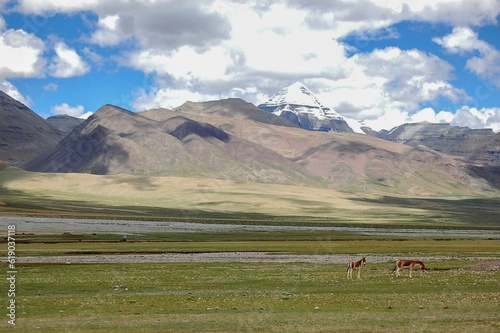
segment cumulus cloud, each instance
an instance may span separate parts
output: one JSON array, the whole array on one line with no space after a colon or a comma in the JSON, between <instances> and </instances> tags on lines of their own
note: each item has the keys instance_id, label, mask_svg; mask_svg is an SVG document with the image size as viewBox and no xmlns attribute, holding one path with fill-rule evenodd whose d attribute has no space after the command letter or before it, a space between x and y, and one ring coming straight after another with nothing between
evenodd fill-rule
<instances>
[{"instance_id":1,"label":"cumulus cloud","mask_svg":"<svg viewBox=\"0 0 500 333\"><path fill-rule=\"evenodd\" d=\"M90 66L80 57L76 51L70 48L63 42L59 42L55 44L54 50L56 54L52 59L51 63L49 66L49 71L52 76L62 78L67 78L75 76L80 76L90 71Z\"/></svg>"},{"instance_id":2,"label":"cumulus cloud","mask_svg":"<svg viewBox=\"0 0 500 333\"><path fill-rule=\"evenodd\" d=\"M428 107L418 111L412 114L407 120L407 122L419 122L442 123L450 123L453 121L454 115L452 112L445 111L441 111L437 113L432 108Z\"/></svg>"},{"instance_id":3,"label":"cumulus cloud","mask_svg":"<svg viewBox=\"0 0 500 333\"><path fill-rule=\"evenodd\" d=\"M213 1L203 1L199 2L168 0L160 0L153 3L149 1L122 2L122 5L113 6L113 11L109 10L110 5L97 6L95 10L99 15L99 19L96 30L90 37L91 41L102 46L116 45L126 40L133 39L143 48L152 48L175 49L187 45L203 50L230 37L231 28L226 18L217 11L212 5Z\"/></svg>"},{"instance_id":4,"label":"cumulus cloud","mask_svg":"<svg viewBox=\"0 0 500 333\"><path fill-rule=\"evenodd\" d=\"M197 102L217 99L220 97L216 96L203 94L189 90L184 89L154 88L148 91L142 89L137 92L137 96L132 106L137 110L145 110L157 108L173 108L182 105L184 102L189 101Z\"/></svg>"},{"instance_id":5,"label":"cumulus cloud","mask_svg":"<svg viewBox=\"0 0 500 333\"><path fill-rule=\"evenodd\" d=\"M455 27L452 32L452 33L448 35L441 38L433 38L433 41L442 46L450 53L463 54L467 52L478 50L485 51L489 48L488 44L484 42L479 40L477 35L471 28L467 27Z\"/></svg>"},{"instance_id":6,"label":"cumulus cloud","mask_svg":"<svg viewBox=\"0 0 500 333\"><path fill-rule=\"evenodd\" d=\"M483 108L479 109L466 106L464 106L457 110L451 123L452 125L461 126L467 126L473 128L490 128L496 132L500 132L500 108Z\"/></svg>"},{"instance_id":7,"label":"cumulus cloud","mask_svg":"<svg viewBox=\"0 0 500 333\"><path fill-rule=\"evenodd\" d=\"M80 105L75 106L71 106L66 103L62 103L64 104L57 105L51 108L51 112L56 115L60 115L64 114L78 118L86 119L87 118L93 113L89 111L85 112L84 106Z\"/></svg>"},{"instance_id":8,"label":"cumulus cloud","mask_svg":"<svg viewBox=\"0 0 500 333\"><path fill-rule=\"evenodd\" d=\"M423 0L417 1L409 0L405 0L403 5L406 10L406 19L416 19L422 21L441 23L447 23L454 26L477 26L485 24L492 24L496 23L496 19L500 11L500 7L497 0L486 0L482 1L468 0L456 0L452 1L444 0L437 1L431 0Z\"/></svg>"},{"instance_id":9,"label":"cumulus cloud","mask_svg":"<svg viewBox=\"0 0 500 333\"><path fill-rule=\"evenodd\" d=\"M322 0L289 0L285 3L292 7L307 11L307 22L311 28L322 30L326 29L335 31L336 38L355 32L363 32L380 30L390 26L395 23L407 20L436 23L445 23L455 26L479 26L487 23L492 24L496 23L496 19L500 12L500 7L497 0L486 0L482 1L470 0L422 0L416 1L412 0L390 1L379 0L341 1L334 3Z\"/></svg>"},{"instance_id":10,"label":"cumulus cloud","mask_svg":"<svg viewBox=\"0 0 500 333\"><path fill-rule=\"evenodd\" d=\"M0 78L33 77L38 77L43 75L45 61L42 56L45 48L43 41L34 35L21 30L14 30L10 29L0 33L0 53L2 57L0 64Z\"/></svg>"},{"instance_id":11,"label":"cumulus cloud","mask_svg":"<svg viewBox=\"0 0 500 333\"><path fill-rule=\"evenodd\" d=\"M365 121L368 126L378 130L391 128L407 120L409 115L419 111L420 104L443 98L456 102L469 100L466 92L453 86L449 81L453 76L453 67L445 61L433 55L417 50L403 50L393 47L378 49L368 53L359 53L347 59L344 66L345 77L341 79L323 81L314 90L323 103L332 106L338 112L347 117Z\"/></svg>"},{"instance_id":12,"label":"cumulus cloud","mask_svg":"<svg viewBox=\"0 0 500 333\"><path fill-rule=\"evenodd\" d=\"M450 35L440 38L434 38L433 40L451 53L462 54L469 54L473 52L477 52L479 56L474 56L468 59L466 65L468 69L482 78L488 80L498 87L500 87L500 51L493 46L479 39L477 34L470 27L455 27Z\"/></svg>"}]
</instances>

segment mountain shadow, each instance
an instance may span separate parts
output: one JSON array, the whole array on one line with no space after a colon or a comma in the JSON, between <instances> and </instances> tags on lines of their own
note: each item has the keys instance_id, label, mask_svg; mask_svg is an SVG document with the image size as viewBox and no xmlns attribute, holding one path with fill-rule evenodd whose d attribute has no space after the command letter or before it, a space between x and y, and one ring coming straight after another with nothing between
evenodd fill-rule
<instances>
[{"instance_id":1,"label":"mountain shadow","mask_svg":"<svg viewBox=\"0 0 500 333\"><path fill-rule=\"evenodd\" d=\"M203 138L214 138L223 142L229 142L229 135L225 132L209 124L197 122L187 118L180 116L170 119L162 125L162 128L166 130L170 134L182 141L183 140L190 135L196 135Z\"/></svg>"}]
</instances>

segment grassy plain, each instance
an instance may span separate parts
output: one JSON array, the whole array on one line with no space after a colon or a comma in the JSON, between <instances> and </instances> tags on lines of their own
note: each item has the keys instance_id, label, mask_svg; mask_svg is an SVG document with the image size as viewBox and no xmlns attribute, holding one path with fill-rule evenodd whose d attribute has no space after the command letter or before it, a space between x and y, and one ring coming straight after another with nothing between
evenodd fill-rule
<instances>
[{"instance_id":1,"label":"grassy plain","mask_svg":"<svg viewBox=\"0 0 500 333\"><path fill-rule=\"evenodd\" d=\"M230 180L169 177L135 176L122 174L109 175L32 173L13 169L0 170L0 215L92 218L233 223L315 225L384 225L430 227L491 227L500 228L500 192L485 196L472 196L462 195L406 197L397 194L368 192L360 194L340 192L331 189L284 185L239 182Z\"/></svg>"},{"instance_id":2,"label":"grassy plain","mask_svg":"<svg viewBox=\"0 0 500 333\"><path fill-rule=\"evenodd\" d=\"M17 265L17 322L15 331L22 332L283 332L497 332L500 328L500 292L498 285L500 270L470 269L479 264L498 264L500 241L496 239L454 239L375 237L346 232L293 232L245 233L180 234L154 234L123 242L115 235L86 235L38 234L17 236L17 256L88 255L138 254L180 252L268 251L283 254L346 254L355 258L363 254L396 256L417 258L428 257L442 258L427 262L427 273L415 272L412 280L405 271L399 279L392 273L393 261L369 263L363 268L361 280L346 278L345 264L334 264L295 262L289 263L270 262L260 263L225 262L220 263L198 262L103 264L47 264L21 263ZM8 326L5 320L0 323L0 329ZM0 245L2 252L6 251L6 243Z\"/></svg>"},{"instance_id":3,"label":"grassy plain","mask_svg":"<svg viewBox=\"0 0 500 333\"><path fill-rule=\"evenodd\" d=\"M88 264L84 265L24 264L18 268L17 324L14 331L19 332L399 332L498 332L500 328L500 293L498 286L500 271L473 271L460 268L473 265L474 261L433 262L432 269L424 274L418 273L411 279L406 275L396 279L392 273L392 263L367 264L361 279L346 280L345 265L297 263L205 263L128 264ZM5 318L0 327L7 327Z\"/></svg>"}]
</instances>

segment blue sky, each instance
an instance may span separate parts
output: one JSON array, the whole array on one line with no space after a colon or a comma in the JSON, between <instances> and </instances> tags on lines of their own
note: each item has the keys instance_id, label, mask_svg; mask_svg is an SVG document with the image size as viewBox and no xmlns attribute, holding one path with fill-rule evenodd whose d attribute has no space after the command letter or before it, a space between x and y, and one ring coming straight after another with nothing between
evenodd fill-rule
<instances>
[{"instance_id":1,"label":"blue sky","mask_svg":"<svg viewBox=\"0 0 500 333\"><path fill-rule=\"evenodd\" d=\"M84 118L108 102L135 111L159 107L173 108L187 101L202 101L233 97L239 97L257 105L265 101L282 88L297 81L303 82L314 92L322 103L331 107L343 116L363 121L374 129L389 129L405 122L430 121L500 131L500 0L423 0L419 1L369 0L349 1L295 0L273 1L210 0L190 1L164 0L87 0L75 1L45 0L0 0L0 90L23 102L44 118L61 113Z\"/></svg>"}]
</instances>

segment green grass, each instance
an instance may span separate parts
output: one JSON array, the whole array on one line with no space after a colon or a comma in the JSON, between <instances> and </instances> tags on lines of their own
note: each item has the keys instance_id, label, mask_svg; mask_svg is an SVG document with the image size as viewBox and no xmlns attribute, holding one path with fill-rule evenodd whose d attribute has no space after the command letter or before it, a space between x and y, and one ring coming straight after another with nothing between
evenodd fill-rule
<instances>
[{"instance_id":1,"label":"green grass","mask_svg":"<svg viewBox=\"0 0 500 333\"><path fill-rule=\"evenodd\" d=\"M498 282L500 278L500 271L477 272L457 269L475 262L446 261L433 263L434 267L448 270L432 270L422 274L415 273L412 280L405 275L396 279L392 273L392 263L369 264L365 267L362 280L347 280L344 265L293 263L204 263L61 265L24 264L18 267L17 322L15 331L22 332L247 332L442 332L498 332L500 325ZM4 319L0 324L0 328L7 326Z\"/></svg>"},{"instance_id":2,"label":"green grass","mask_svg":"<svg viewBox=\"0 0 500 333\"><path fill-rule=\"evenodd\" d=\"M475 271L466 268L485 261L479 257L498 261L500 241L491 239L426 239L373 238L350 233L334 232L323 234L312 232L268 233L241 233L173 234L154 234L141 236L135 241L121 242L116 235L73 235L49 234L17 235L16 257L77 254L236 251L272 251L299 254L351 254L356 257L363 253L389 256L461 258L427 262L427 273L415 272L412 280L406 271L397 279L392 272L393 262L367 263L362 272L362 280L346 280L345 264L282 263L141 263L117 264L17 264L16 285L17 323L15 331L24 332L303 332L497 332L500 328L500 291L498 287L500 271ZM9 326L5 317L0 323L0 331ZM6 254L6 242L0 243L0 251ZM8 289L4 279L4 290Z\"/></svg>"},{"instance_id":3,"label":"green grass","mask_svg":"<svg viewBox=\"0 0 500 333\"><path fill-rule=\"evenodd\" d=\"M399 332L497 332L500 328L500 291L498 287L500 271L475 271L466 268L488 259L499 261L500 241L493 239L450 239L375 237L346 232L325 232L252 233L236 232L232 233L168 234L149 234L136 236L123 243L118 235L64 234L17 234L16 257L79 254L236 251L265 251L295 254L350 254L357 258L361 253L390 256L460 258L426 262L427 273L414 272L411 280L406 271L397 279L392 272L393 262L367 263L362 272L362 280L346 280L345 264L282 263L148 263L110 264L17 264L16 285L16 331L21 332ZM7 318L0 322L0 331L8 327ZM6 242L0 243L0 251L6 254ZM4 290L8 289L4 279Z\"/></svg>"}]
</instances>

